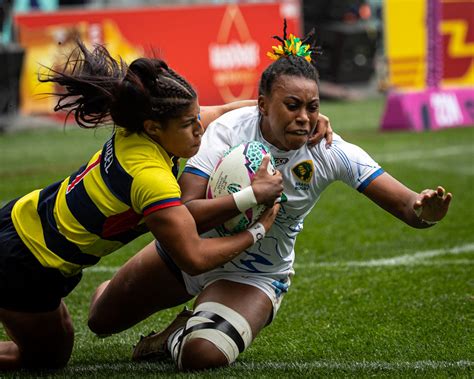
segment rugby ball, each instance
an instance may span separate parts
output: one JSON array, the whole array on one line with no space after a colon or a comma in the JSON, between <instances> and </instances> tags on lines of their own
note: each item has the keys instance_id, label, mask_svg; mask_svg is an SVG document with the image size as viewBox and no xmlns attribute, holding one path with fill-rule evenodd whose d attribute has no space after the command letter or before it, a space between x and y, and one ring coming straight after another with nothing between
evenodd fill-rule
<instances>
[{"instance_id":1,"label":"rugby ball","mask_svg":"<svg viewBox=\"0 0 474 379\"><path fill-rule=\"evenodd\" d=\"M216 198L237 192L251 185L252 180L260 166L265 155L270 155L270 161L266 170L272 175L275 171L275 164L268 147L257 141L248 141L240 144L229 149L220 160L215 167L210 177L207 188L207 199ZM225 232L236 233L245 230L257 221L265 209L265 205L258 205L229 220L222 225Z\"/></svg>"}]
</instances>

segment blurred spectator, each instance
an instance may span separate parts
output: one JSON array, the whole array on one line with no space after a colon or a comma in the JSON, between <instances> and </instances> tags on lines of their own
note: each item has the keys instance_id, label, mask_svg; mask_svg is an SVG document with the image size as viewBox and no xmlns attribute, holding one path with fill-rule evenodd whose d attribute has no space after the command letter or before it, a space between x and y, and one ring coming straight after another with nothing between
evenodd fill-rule
<instances>
[{"instance_id":1,"label":"blurred spectator","mask_svg":"<svg viewBox=\"0 0 474 379\"><path fill-rule=\"evenodd\" d=\"M0 44L4 44L8 43L11 39L12 31L12 10L13 0L0 0Z\"/></svg>"},{"instance_id":2,"label":"blurred spectator","mask_svg":"<svg viewBox=\"0 0 474 379\"><path fill-rule=\"evenodd\" d=\"M59 5L58 0L14 0L14 12L27 12L32 10L51 11L57 10Z\"/></svg>"},{"instance_id":3,"label":"blurred spectator","mask_svg":"<svg viewBox=\"0 0 474 379\"><path fill-rule=\"evenodd\" d=\"M16 36L14 32L13 15L17 2L10 0L0 0L0 94L0 132L2 132L11 121L12 117L17 115L19 104L19 83L23 61L24 51L22 47L16 43Z\"/></svg>"},{"instance_id":4,"label":"blurred spectator","mask_svg":"<svg viewBox=\"0 0 474 379\"><path fill-rule=\"evenodd\" d=\"M59 0L59 6L61 7L66 6L64 7L75 6L80 6L84 5L89 2L86 0Z\"/></svg>"}]
</instances>

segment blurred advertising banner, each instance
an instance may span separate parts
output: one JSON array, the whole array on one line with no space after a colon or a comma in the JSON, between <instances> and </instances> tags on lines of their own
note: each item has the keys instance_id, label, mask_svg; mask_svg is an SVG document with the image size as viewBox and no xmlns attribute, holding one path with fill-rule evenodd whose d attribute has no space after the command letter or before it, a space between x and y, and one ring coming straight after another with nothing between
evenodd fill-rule
<instances>
[{"instance_id":1,"label":"blurred advertising banner","mask_svg":"<svg viewBox=\"0 0 474 379\"><path fill-rule=\"evenodd\" d=\"M259 75L270 62L265 53L277 42L270 37L282 32L283 18L287 19L289 32L300 34L300 0L287 0L277 3L229 5L187 6L97 10L18 14L15 20L18 27L20 43L26 51L21 81L21 111L26 114L37 113L51 113L55 103L54 98L43 94L54 92L52 85L41 83L37 80L39 72L45 72L45 67L62 67L66 56L74 46L74 39L77 35L90 47L94 44L104 44L114 57L120 57L128 63L140 56L154 56L162 58L175 70L187 78L198 91L201 104L205 105L222 103L242 99L256 98Z\"/></svg>"},{"instance_id":2,"label":"blurred advertising banner","mask_svg":"<svg viewBox=\"0 0 474 379\"><path fill-rule=\"evenodd\" d=\"M386 53L389 65L389 75L390 87L401 89L426 89L426 80L428 65L428 55L427 0L386 0L384 16L385 22L385 39ZM461 87L474 85L474 0L440 0L441 10L441 17L438 27L438 31L441 35L441 62L436 63L443 69L439 84L443 87Z\"/></svg>"},{"instance_id":3,"label":"blurred advertising banner","mask_svg":"<svg viewBox=\"0 0 474 379\"><path fill-rule=\"evenodd\" d=\"M386 26L385 30L386 54L388 58L390 90L388 94L384 113L382 117L381 128L386 130L409 129L418 131L465 126L474 126L474 0L386 0L385 17Z\"/></svg>"}]
</instances>

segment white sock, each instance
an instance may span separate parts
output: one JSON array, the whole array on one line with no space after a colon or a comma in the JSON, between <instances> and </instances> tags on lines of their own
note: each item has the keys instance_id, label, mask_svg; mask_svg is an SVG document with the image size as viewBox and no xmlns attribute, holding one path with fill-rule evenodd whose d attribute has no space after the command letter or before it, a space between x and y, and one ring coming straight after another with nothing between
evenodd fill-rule
<instances>
[{"instance_id":1,"label":"white sock","mask_svg":"<svg viewBox=\"0 0 474 379\"><path fill-rule=\"evenodd\" d=\"M173 359L176 363L179 355L179 352L180 338L183 332L184 328L185 327L181 327L174 332L168 337L167 344L168 351L171 353L171 356Z\"/></svg>"}]
</instances>

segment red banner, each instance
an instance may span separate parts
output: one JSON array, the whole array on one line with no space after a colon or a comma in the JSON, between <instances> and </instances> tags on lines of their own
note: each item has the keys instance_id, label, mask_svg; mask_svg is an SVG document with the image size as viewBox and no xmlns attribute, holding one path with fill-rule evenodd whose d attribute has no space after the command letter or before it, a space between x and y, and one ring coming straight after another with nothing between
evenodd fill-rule
<instances>
[{"instance_id":1,"label":"red banner","mask_svg":"<svg viewBox=\"0 0 474 379\"><path fill-rule=\"evenodd\" d=\"M19 30L20 42L26 49L26 54L21 86L22 111L26 113L40 112L45 113L51 112L53 99L40 98L37 94L51 92L44 85L37 82L37 74L41 64L48 67L61 64L73 45L74 36L78 35L90 46L96 43L105 44L113 56L121 56L127 63L140 56L157 56L164 59L175 70L187 78L198 91L201 105L216 104L241 99L256 98L259 75L270 62L265 53L277 42L270 37L282 34L283 18L287 19L288 31L300 35L300 4L298 0L288 0L280 3L210 6L171 7L58 12L52 13L20 14L15 20Z\"/></svg>"}]
</instances>

